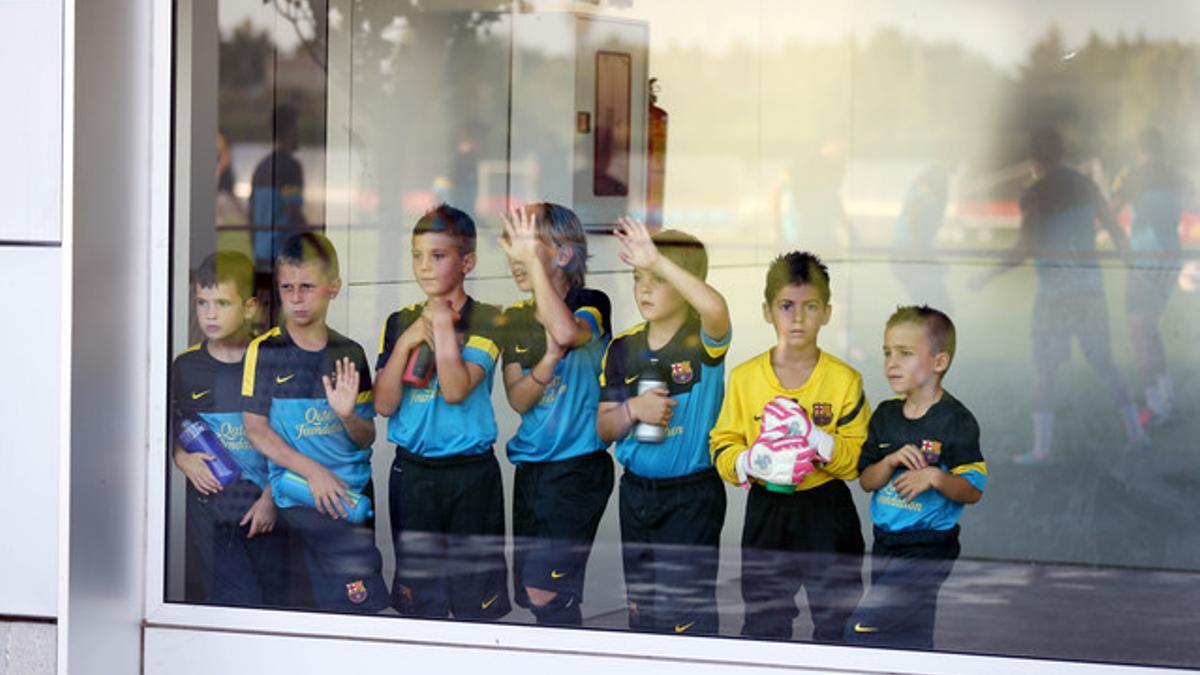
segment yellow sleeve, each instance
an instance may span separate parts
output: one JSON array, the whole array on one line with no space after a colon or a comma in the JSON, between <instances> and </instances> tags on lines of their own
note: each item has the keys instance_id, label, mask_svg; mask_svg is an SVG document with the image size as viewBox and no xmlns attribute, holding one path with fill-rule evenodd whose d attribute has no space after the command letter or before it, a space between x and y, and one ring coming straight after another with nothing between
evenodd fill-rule
<instances>
[{"instance_id":1,"label":"yellow sleeve","mask_svg":"<svg viewBox=\"0 0 1200 675\"><path fill-rule=\"evenodd\" d=\"M862 450L862 446L866 438L870 413L869 405L863 391L861 377L856 374L851 385L845 389L845 396L839 405L835 427L831 432L835 442L833 460L823 467L827 473L841 480L850 481L858 477L858 465Z\"/></svg>"},{"instance_id":2,"label":"yellow sleeve","mask_svg":"<svg viewBox=\"0 0 1200 675\"><path fill-rule=\"evenodd\" d=\"M735 468L738 455L747 448L751 439L747 439L744 430L746 426L746 413L741 392L736 379L731 377L718 419L710 434L710 454L714 465L721 478L735 485L739 484Z\"/></svg>"}]
</instances>

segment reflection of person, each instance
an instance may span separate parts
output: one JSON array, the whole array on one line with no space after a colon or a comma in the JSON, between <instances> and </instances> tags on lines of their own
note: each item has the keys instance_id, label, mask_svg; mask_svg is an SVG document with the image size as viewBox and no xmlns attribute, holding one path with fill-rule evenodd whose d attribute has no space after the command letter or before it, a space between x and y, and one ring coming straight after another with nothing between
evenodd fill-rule
<instances>
[{"instance_id":1,"label":"reflection of person","mask_svg":"<svg viewBox=\"0 0 1200 675\"><path fill-rule=\"evenodd\" d=\"M246 221L246 216L242 206L234 193L234 188L236 181L232 167L230 148L223 131L218 128L217 137L217 188L216 207L217 225L243 225Z\"/></svg>"},{"instance_id":2,"label":"reflection of person","mask_svg":"<svg viewBox=\"0 0 1200 675\"><path fill-rule=\"evenodd\" d=\"M172 406L177 418L196 418L206 424L236 460L242 478L223 489L206 463L212 456L186 453L177 443L173 453L174 463L188 479L186 515L188 545L196 551L207 601L220 604L256 606L285 604L287 595L287 542L281 528L276 528L277 513L267 479L267 460L248 442L242 421L241 390L244 355L258 306L253 287L253 264L241 253L222 251L206 257L195 273L195 312L205 339L176 357L172 370Z\"/></svg>"},{"instance_id":3,"label":"reflection of person","mask_svg":"<svg viewBox=\"0 0 1200 675\"><path fill-rule=\"evenodd\" d=\"M709 263L702 242L677 230L662 230L652 237L641 223L623 218L614 233L624 248L618 257L634 268L634 295L644 322L615 337L605 354L597 429L602 439L616 442L616 456L625 468L619 486L619 511L630 628L669 633L717 633L718 623L715 589L719 562L718 549L726 508L725 488L712 466L707 448L707 436L718 414L724 388L724 360L731 338L729 312L724 298L704 281ZM634 431L639 424L663 427L661 442L642 442ZM666 385L639 392L639 378L654 376Z\"/></svg>"},{"instance_id":4,"label":"reflection of person","mask_svg":"<svg viewBox=\"0 0 1200 675\"><path fill-rule=\"evenodd\" d=\"M1161 423L1170 413L1173 402L1173 384L1166 366L1165 352L1158 326L1176 284L1181 246L1178 229L1186 203L1195 199L1195 191L1188 179L1164 161L1165 143L1162 133L1156 129L1145 129L1139 137L1139 161L1137 166L1118 177L1113 188L1113 207L1118 211L1128 203L1132 208L1131 245L1134 251L1145 254L1129 272L1126 301L1132 341L1151 419Z\"/></svg>"},{"instance_id":5,"label":"reflection of person","mask_svg":"<svg viewBox=\"0 0 1200 675\"><path fill-rule=\"evenodd\" d=\"M517 603L532 610L539 624L580 625L585 570L593 541L614 484L613 461L594 427L599 397L598 377L605 348L611 338L611 303L605 293L584 287L588 247L582 224L568 208L546 202L513 212L501 242L518 288L534 296L504 310L504 378L509 402L521 416L521 424L507 446L508 457L516 466L513 497L514 583Z\"/></svg>"},{"instance_id":6,"label":"reflection of person","mask_svg":"<svg viewBox=\"0 0 1200 675\"><path fill-rule=\"evenodd\" d=\"M398 446L389 484L389 505L396 561L392 603L402 615L489 620L500 619L510 611L504 543L505 519L500 468L492 449L498 434L491 398L493 375L499 355L499 310L467 296L462 283L476 263L476 227L468 214L443 204L418 219L412 234L412 272L428 300L392 313L384 322L377 365L376 410L388 418L388 440ZM403 377L409 358L426 344L434 350L435 374L424 386L405 384Z\"/></svg>"},{"instance_id":7,"label":"reflection of person","mask_svg":"<svg viewBox=\"0 0 1200 675\"><path fill-rule=\"evenodd\" d=\"M347 490L373 497L370 461L375 434L369 366L361 346L326 325L327 308L341 288L336 250L322 234L306 233L291 236L280 249L276 266L276 283L285 316L284 322L253 341L247 351L242 391L244 427L253 445L270 460L270 478L275 501L288 526L302 541L317 608L336 611L374 613L388 606L388 593L381 575L382 558L374 544L374 518L357 525L346 520ZM287 469L307 479L316 507L309 507L280 493Z\"/></svg>"},{"instance_id":8,"label":"reflection of person","mask_svg":"<svg viewBox=\"0 0 1200 675\"><path fill-rule=\"evenodd\" d=\"M814 625L813 639L820 642L840 642L846 620L862 594L861 570L864 547L860 524L846 480L854 480L870 413L858 371L817 347L818 334L831 318L829 277L826 267L814 254L794 252L776 258L768 269L763 313L776 332L776 346L733 369L720 417L709 438L714 462L724 480L740 485L752 477L742 537L742 595L747 609L742 635L789 640L798 610L793 597L805 587ZM797 483L794 493L770 492L747 460L747 449L757 441L766 404L779 396L796 401L810 422L808 436L818 464Z\"/></svg>"},{"instance_id":9,"label":"reflection of person","mask_svg":"<svg viewBox=\"0 0 1200 675\"><path fill-rule=\"evenodd\" d=\"M949 176L944 166L936 165L923 171L915 180L906 194L901 211L894 228L894 245L897 252L907 257L909 263L916 262L924 263L920 268L914 269L911 264L907 266L893 265L893 272L914 301L944 307L949 311L950 299L944 283L945 271L932 257L936 237L944 221L948 197Z\"/></svg>"},{"instance_id":10,"label":"reflection of person","mask_svg":"<svg viewBox=\"0 0 1200 675\"><path fill-rule=\"evenodd\" d=\"M294 154L299 146L299 112L293 105L281 104L273 109L271 119L274 142L274 150L259 162L253 174L249 208L252 228L252 246L257 270L269 270L275 259L279 242L306 224L303 209L304 176L302 167Z\"/></svg>"},{"instance_id":11,"label":"reflection of person","mask_svg":"<svg viewBox=\"0 0 1200 675\"><path fill-rule=\"evenodd\" d=\"M1095 220L1099 222L1120 251L1128 252L1128 240L1097 186L1090 179L1062 164L1064 149L1062 138L1054 128L1041 128L1032 134L1031 154L1036 180L1020 197L1022 217L1018 243L997 267L973 279L970 285L978 291L992 279L1032 256L1037 274L1037 290L1033 308L1032 331L1035 379L1032 450L1015 458L1019 464L1039 464L1049 460L1053 433L1055 391L1058 367L1069 358L1073 336L1078 339L1085 359L1104 380L1119 414L1128 445L1142 447L1148 442L1112 356L1104 285L1095 250Z\"/></svg>"},{"instance_id":12,"label":"reflection of person","mask_svg":"<svg viewBox=\"0 0 1200 675\"><path fill-rule=\"evenodd\" d=\"M847 644L932 649L937 596L960 551L957 522L965 505L978 502L987 481L987 468L980 449L978 424L969 410L941 387L955 352L955 326L944 313L926 306L900 307L888 320L883 344L885 374L898 398L883 402L872 416L859 463L861 487L872 494L871 509L875 537L872 553L871 586L845 628Z\"/></svg>"}]
</instances>

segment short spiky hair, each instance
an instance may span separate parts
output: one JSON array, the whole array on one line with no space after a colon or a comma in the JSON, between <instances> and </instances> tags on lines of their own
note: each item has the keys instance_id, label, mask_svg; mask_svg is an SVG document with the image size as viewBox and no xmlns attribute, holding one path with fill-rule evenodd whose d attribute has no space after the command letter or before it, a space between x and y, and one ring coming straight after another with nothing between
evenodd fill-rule
<instances>
[{"instance_id":1,"label":"short spiky hair","mask_svg":"<svg viewBox=\"0 0 1200 675\"><path fill-rule=\"evenodd\" d=\"M781 255L774 259L768 268L764 296L768 305L772 303L777 293L784 287L794 285L809 285L817 289L824 303L828 304L831 297L829 272L826 266L817 255L804 251L794 251Z\"/></svg>"},{"instance_id":2,"label":"short spiky hair","mask_svg":"<svg viewBox=\"0 0 1200 675\"><path fill-rule=\"evenodd\" d=\"M708 259L704 244L696 237L678 230L670 229L657 232L651 237L659 253L702 281L707 279Z\"/></svg>"},{"instance_id":3,"label":"short spiky hair","mask_svg":"<svg viewBox=\"0 0 1200 675\"><path fill-rule=\"evenodd\" d=\"M956 347L956 330L953 322L945 313L927 305L899 306L889 318L886 325L888 329L900 324L916 324L924 327L934 354L945 352L953 360Z\"/></svg>"},{"instance_id":4,"label":"short spiky hair","mask_svg":"<svg viewBox=\"0 0 1200 675\"><path fill-rule=\"evenodd\" d=\"M451 236L458 239L460 254L474 253L476 249L476 227L472 218L465 212L449 205L443 203L425 213L416 223L413 230L413 237L428 233L439 233Z\"/></svg>"},{"instance_id":5,"label":"short spiky hair","mask_svg":"<svg viewBox=\"0 0 1200 675\"><path fill-rule=\"evenodd\" d=\"M195 282L199 288L216 288L220 283L233 282L239 297L244 301L254 297L254 263L245 255L237 251L221 250L209 255L202 261L195 274Z\"/></svg>"},{"instance_id":6,"label":"short spiky hair","mask_svg":"<svg viewBox=\"0 0 1200 675\"><path fill-rule=\"evenodd\" d=\"M340 274L338 259L336 250L330 240L322 234L313 232L304 232L290 237L285 241L278 254L276 260L276 267L286 264L299 266L312 262L319 263L323 270L327 279L331 280L339 278Z\"/></svg>"},{"instance_id":7,"label":"short spiky hair","mask_svg":"<svg viewBox=\"0 0 1200 675\"><path fill-rule=\"evenodd\" d=\"M563 269L571 288L578 288L584 285L587 268L588 250L587 239L581 222L575 213L567 207L550 202L532 204L527 207L530 213L534 216L538 235L559 247L570 248L573 252L571 259Z\"/></svg>"}]
</instances>

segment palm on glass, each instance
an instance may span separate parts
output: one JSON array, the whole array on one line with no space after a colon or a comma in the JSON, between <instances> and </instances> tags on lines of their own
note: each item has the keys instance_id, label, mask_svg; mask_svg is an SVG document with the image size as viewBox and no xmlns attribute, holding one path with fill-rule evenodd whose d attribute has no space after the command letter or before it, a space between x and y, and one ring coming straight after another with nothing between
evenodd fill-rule
<instances>
[{"instance_id":1,"label":"palm on glass","mask_svg":"<svg viewBox=\"0 0 1200 675\"><path fill-rule=\"evenodd\" d=\"M620 217L618 221L618 227L612 231L622 245L623 250L618 251L618 257L627 264L635 268L644 269L651 269L658 262L660 254L648 230L640 221L627 217Z\"/></svg>"},{"instance_id":2,"label":"palm on glass","mask_svg":"<svg viewBox=\"0 0 1200 675\"><path fill-rule=\"evenodd\" d=\"M327 401L330 407L339 418L345 419L354 414L360 385L360 377L358 371L350 357L344 357L335 362L335 372L332 381L329 375L323 375L322 380Z\"/></svg>"},{"instance_id":3,"label":"palm on glass","mask_svg":"<svg viewBox=\"0 0 1200 675\"><path fill-rule=\"evenodd\" d=\"M537 261L542 244L537 234L536 222L534 216L524 207L520 207L511 210L507 216L501 214L501 218L506 234L498 239L498 243L506 255L513 260L529 265Z\"/></svg>"}]
</instances>

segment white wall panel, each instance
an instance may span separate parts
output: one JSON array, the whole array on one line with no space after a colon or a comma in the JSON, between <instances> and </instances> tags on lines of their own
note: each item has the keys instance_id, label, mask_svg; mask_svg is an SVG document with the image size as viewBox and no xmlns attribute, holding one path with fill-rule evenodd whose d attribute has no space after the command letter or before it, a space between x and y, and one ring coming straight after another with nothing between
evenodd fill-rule
<instances>
[{"instance_id":1,"label":"white wall panel","mask_svg":"<svg viewBox=\"0 0 1200 675\"><path fill-rule=\"evenodd\" d=\"M5 495L7 516L0 519L0 541L10 542L0 559L0 614L45 617L56 617L58 496L59 358L61 252L56 248L0 248L0 289L23 289L22 293L6 291L3 305L7 328L0 332L0 352L9 355L0 414L0 494Z\"/></svg>"},{"instance_id":2,"label":"white wall panel","mask_svg":"<svg viewBox=\"0 0 1200 675\"><path fill-rule=\"evenodd\" d=\"M4 135L4 159L0 166L0 241L60 241L60 226L62 106L62 3L58 0L7 0L0 3L0 95L4 102L0 107L0 128Z\"/></svg>"}]
</instances>

